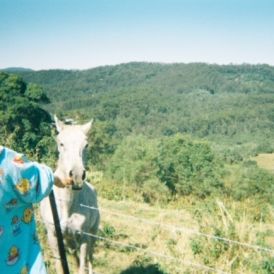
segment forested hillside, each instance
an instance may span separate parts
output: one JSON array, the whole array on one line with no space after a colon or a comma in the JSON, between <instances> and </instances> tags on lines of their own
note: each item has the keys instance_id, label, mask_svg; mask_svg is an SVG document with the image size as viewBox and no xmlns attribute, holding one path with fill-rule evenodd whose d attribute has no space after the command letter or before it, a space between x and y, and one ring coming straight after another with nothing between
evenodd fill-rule
<instances>
[{"instance_id":1,"label":"forested hillside","mask_svg":"<svg viewBox=\"0 0 274 274\"><path fill-rule=\"evenodd\" d=\"M163 142L160 138L167 137L173 138L176 134L188 135L194 138L203 139L211 142L211 146L224 160L232 162L242 160L261 152L271 152L274 146L272 142L274 136L274 68L267 65L244 65L238 66L228 65L224 66L201 64L175 64L129 63L116 66L109 66L81 71L50 70L46 71L31 71L19 69L16 74L20 74L27 83L39 84L50 99L51 103L43 106L50 112L55 113L62 117L71 117L77 120L95 119L95 125L92 137L92 145L91 162L97 169L104 170L115 153L119 153L119 146L127 145L127 138L136 139L136 135L144 143L149 142L154 144L155 150L159 151L158 145Z\"/></svg>"},{"instance_id":2,"label":"forested hillside","mask_svg":"<svg viewBox=\"0 0 274 274\"><path fill-rule=\"evenodd\" d=\"M166 193L165 188L171 193L189 194L194 193L203 197L215 191L225 191L236 197L246 197L250 194L264 193L271 200L267 188L250 189L252 184L244 184L234 188L246 174L241 171L237 180L229 184L224 184L224 175L229 169L225 165L238 164L245 165L245 169L255 170L250 158L261 152L272 152L274 136L274 68L267 65L228 65L224 66L201 64L175 64L129 63L116 66L107 66L83 71L63 70L36 71L18 70L17 74L21 75L26 82L40 85L52 102L44 107L62 117L70 117L79 121L94 118L95 124L91 139L90 164L97 170L101 170L112 180L138 186L145 190L157 184L159 192ZM152 197L146 197L149 201Z\"/></svg>"},{"instance_id":3,"label":"forested hillside","mask_svg":"<svg viewBox=\"0 0 274 274\"><path fill-rule=\"evenodd\" d=\"M101 67L82 71L49 70L45 71L12 70L12 74L0 73L0 91L1 101L0 108L1 142L52 164L56 160L55 146L49 113L55 113L61 118L71 118L79 122L95 119L90 137L89 158L88 166L91 168L90 179L95 185L101 199L116 200L143 202L164 207L187 209L188 213L201 231L269 248L273 248L273 229L274 174L268 166L268 171L263 169L264 153L273 153L274 146L274 67L266 65L228 65L224 66L201 64L171 64L130 63L122 65ZM271 273L274 268L272 254L262 252L258 255L216 242L211 243L206 239L198 236L190 239L186 250L190 257L208 266L223 266L235 273ZM111 223L104 221L102 231L104 236L109 235L115 239L120 237ZM173 252L177 247L177 243L169 240L160 249L166 247ZM104 264L98 264L99 270L105 272ZM260 168L255 162L260 153ZM165 267L174 273L171 263ZM160 235L151 237L152 242ZM104 246L102 250L106 250L110 246ZM108 269L110 258L105 267ZM120 229L126 229L119 223Z\"/></svg>"},{"instance_id":4,"label":"forested hillside","mask_svg":"<svg viewBox=\"0 0 274 274\"><path fill-rule=\"evenodd\" d=\"M124 136L132 133L155 137L171 135L178 132L193 134L199 137L219 138L240 142L269 137L273 137L274 112L274 68L266 65L247 65L235 66L231 65L223 66L200 64L175 64L171 65L140 63L131 63L122 65L101 67L83 71L73 71L55 70L34 72L30 71L19 71L26 81L41 85L52 102L48 109L53 112L69 115L73 113L83 118L94 117L97 121L111 123L113 131Z\"/></svg>"}]
</instances>

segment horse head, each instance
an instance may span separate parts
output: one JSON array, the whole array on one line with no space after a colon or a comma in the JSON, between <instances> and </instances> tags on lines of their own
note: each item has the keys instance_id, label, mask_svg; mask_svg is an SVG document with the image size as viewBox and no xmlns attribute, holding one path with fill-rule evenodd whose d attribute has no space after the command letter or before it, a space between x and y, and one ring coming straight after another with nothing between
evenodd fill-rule
<instances>
[{"instance_id":1,"label":"horse head","mask_svg":"<svg viewBox=\"0 0 274 274\"><path fill-rule=\"evenodd\" d=\"M56 184L65 187L72 186L72 189L81 189L85 180L86 176L86 172L84 164L85 152L88 144L87 141L87 135L92 125L92 120L84 125L67 125L61 121L55 116L55 123L58 134L56 139L59 153L57 168L55 172Z\"/></svg>"}]
</instances>

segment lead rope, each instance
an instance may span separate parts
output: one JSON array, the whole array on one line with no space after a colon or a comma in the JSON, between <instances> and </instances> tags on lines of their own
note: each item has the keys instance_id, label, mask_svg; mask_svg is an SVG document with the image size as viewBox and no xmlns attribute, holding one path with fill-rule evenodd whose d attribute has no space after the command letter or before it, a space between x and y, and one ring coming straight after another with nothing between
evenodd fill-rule
<instances>
[{"instance_id":1,"label":"lead rope","mask_svg":"<svg viewBox=\"0 0 274 274\"><path fill-rule=\"evenodd\" d=\"M50 203L55 227L57 240L59 252L60 254L61 262L64 274L70 274L67 260L66 255L66 253L64 245L63 237L60 225L60 222L56 205L56 203L53 189L49 195Z\"/></svg>"}]
</instances>

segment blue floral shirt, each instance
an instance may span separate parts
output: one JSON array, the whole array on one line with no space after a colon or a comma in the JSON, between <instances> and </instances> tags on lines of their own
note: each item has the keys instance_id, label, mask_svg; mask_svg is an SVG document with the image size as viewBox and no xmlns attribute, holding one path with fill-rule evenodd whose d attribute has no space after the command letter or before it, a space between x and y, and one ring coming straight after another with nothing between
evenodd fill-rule
<instances>
[{"instance_id":1,"label":"blue floral shirt","mask_svg":"<svg viewBox=\"0 0 274 274\"><path fill-rule=\"evenodd\" d=\"M33 212L33 208L32 204L41 201L44 197L48 195L53 185L54 179L51 169L44 165L28 161L25 156L9 149L0 146L0 274L42 274L46 272L42 257L40 248L36 234L36 227Z\"/></svg>"}]
</instances>

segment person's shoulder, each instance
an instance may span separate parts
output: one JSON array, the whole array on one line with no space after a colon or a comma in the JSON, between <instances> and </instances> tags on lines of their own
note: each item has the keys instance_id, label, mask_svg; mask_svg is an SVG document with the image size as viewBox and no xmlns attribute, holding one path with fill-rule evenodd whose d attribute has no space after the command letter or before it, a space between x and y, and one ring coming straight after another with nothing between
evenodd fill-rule
<instances>
[{"instance_id":1,"label":"person's shoulder","mask_svg":"<svg viewBox=\"0 0 274 274\"><path fill-rule=\"evenodd\" d=\"M2 153L5 149L5 147L0 145L0 153Z\"/></svg>"},{"instance_id":2,"label":"person's shoulder","mask_svg":"<svg viewBox=\"0 0 274 274\"><path fill-rule=\"evenodd\" d=\"M11 154L15 154L17 153L13 150L9 148L4 146L0 146L0 153L3 152L5 152Z\"/></svg>"},{"instance_id":3,"label":"person's shoulder","mask_svg":"<svg viewBox=\"0 0 274 274\"><path fill-rule=\"evenodd\" d=\"M3 158L15 164L23 164L28 163L30 162L27 157L23 154L15 151L9 148L4 146L0 146L0 155L2 155L2 159Z\"/></svg>"}]
</instances>

